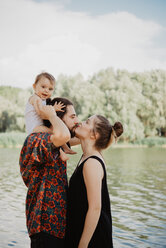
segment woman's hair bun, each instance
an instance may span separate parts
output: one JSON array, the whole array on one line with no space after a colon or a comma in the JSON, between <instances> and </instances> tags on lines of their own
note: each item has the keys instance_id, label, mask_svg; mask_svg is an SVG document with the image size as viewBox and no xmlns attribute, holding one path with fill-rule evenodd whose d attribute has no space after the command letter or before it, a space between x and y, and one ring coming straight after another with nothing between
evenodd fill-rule
<instances>
[{"instance_id":1,"label":"woman's hair bun","mask_svg":"<svg viewBox=\"0 0 166 248\"><path fill-rule=\"evenodd\" d=\"M120 122L116 122L113 127L113 128L115 132L117 137L121 136L121 135L123 132L123 126Z\"/></svg>"}]
</instances>

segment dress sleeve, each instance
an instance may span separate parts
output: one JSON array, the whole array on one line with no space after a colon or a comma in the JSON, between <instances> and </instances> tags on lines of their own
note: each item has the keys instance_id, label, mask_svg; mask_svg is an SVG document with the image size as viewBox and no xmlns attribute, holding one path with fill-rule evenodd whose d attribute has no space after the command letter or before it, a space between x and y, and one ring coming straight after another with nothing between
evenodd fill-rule
<instances>
[{"instance_id":1,"label":"dress sleeve","mask_svg":"<svg viewBox=\"0 0 166 248\"><path fill-rule=\"evenodd\" d=\"M22 176L23 180L26 185L28 185L31 177L36 166L48 166L59 157L59 148L56 148L50 140L51 134L47 133L31 133L26 139L22 148L20 155L19 163L20 167L20 172Z\"/></svg>"},{"instance_id":2,"label":"dress sleeve","mask_svg":"<svg viewBox=\"0 0 166 248\"><path fill-rule=\"evenodd\" d=\"M38 163L46 163L46 164L53 161L54 160L59 156L59 148L56 148L53 143L52 143L50 139L51 135L52 134L46 133L40 133L40 135L35 140L35 144L33 146L32 157L34 157L35 162Z\"/></svg>"}]
</instances>

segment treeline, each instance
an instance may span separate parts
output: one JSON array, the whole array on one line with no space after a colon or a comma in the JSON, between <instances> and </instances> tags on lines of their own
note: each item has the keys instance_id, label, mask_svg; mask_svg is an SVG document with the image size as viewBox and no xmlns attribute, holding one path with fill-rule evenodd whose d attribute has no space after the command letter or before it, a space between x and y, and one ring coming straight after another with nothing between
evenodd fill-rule
<instances>
[{"instance_id":1,"label":"treeline","mask_svg":"<svg viewBox=\"0 0 166 248\"><path fill-rule=\"evenodd\" d=\"M64 75L60 75L57 80L54 96L60 96L68 98L74 103L75 108L80 120L84 120L91 115L96 114L101 114L107 117L113 125L117 121L123 122L124 128L124 132L122 139L126 141L134 141L153 136L166 136L166 71L160 70L156 70L139 73L130 73L125 70L119 70L115 71L111 68L100 71L88 79L86 81L81 74L72 77ZM4 86L0 86L0 98L1 102L0 113L0 132L6 132L14 130L23 132L25 131L24 116L24 110L26 102L32 93L32 89L23 90L23 89Z\"/></svg>"}]
</instances>

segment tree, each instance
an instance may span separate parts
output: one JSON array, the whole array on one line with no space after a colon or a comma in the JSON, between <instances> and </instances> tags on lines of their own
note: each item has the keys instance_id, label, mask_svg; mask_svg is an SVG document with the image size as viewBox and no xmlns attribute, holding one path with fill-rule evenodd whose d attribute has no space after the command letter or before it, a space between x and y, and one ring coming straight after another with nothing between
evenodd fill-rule
<instances>
[{"instance_id":1,"label":"tree","mask_svg":"<svg viewBox=\"0 0 166 248\"><path fill-rule=\"evenodd\" d=\"M13 125L15 128L16 124L16 118L14 114L10 115L9 114L7 111L3 111L1 114L0 119L0 132L6 132L6 131L11 129L9 128Z\"/></svg>"}]
</instances>

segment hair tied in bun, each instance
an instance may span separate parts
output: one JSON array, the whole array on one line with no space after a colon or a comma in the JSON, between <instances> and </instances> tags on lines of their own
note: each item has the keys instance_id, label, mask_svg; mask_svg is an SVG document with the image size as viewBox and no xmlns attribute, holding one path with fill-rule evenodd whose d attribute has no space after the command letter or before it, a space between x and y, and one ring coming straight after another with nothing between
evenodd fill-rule
<instances>
[{"instance_id":1,"label":"hair tied in bun","mask_svg":"<svg viewBox=\"0 0 166 248\"><path fill-rule=\"evenodd\" d=\"M112 136L114 139L116 144L117 140L117 136L113 126L112 127Z\"/></svg>"},{"instance_id":2,"label":"hair tied in bun","mask_svg":"<svg viewBox=\"0 0 166 248\"><path fill-rule=\"evenodd\" d=\"M121 123L120 122L116 122L113 126L113 129L116 135L116 137L122 136L121 135L123 132L123 127Z\"/></svg>"}]
</instances>

